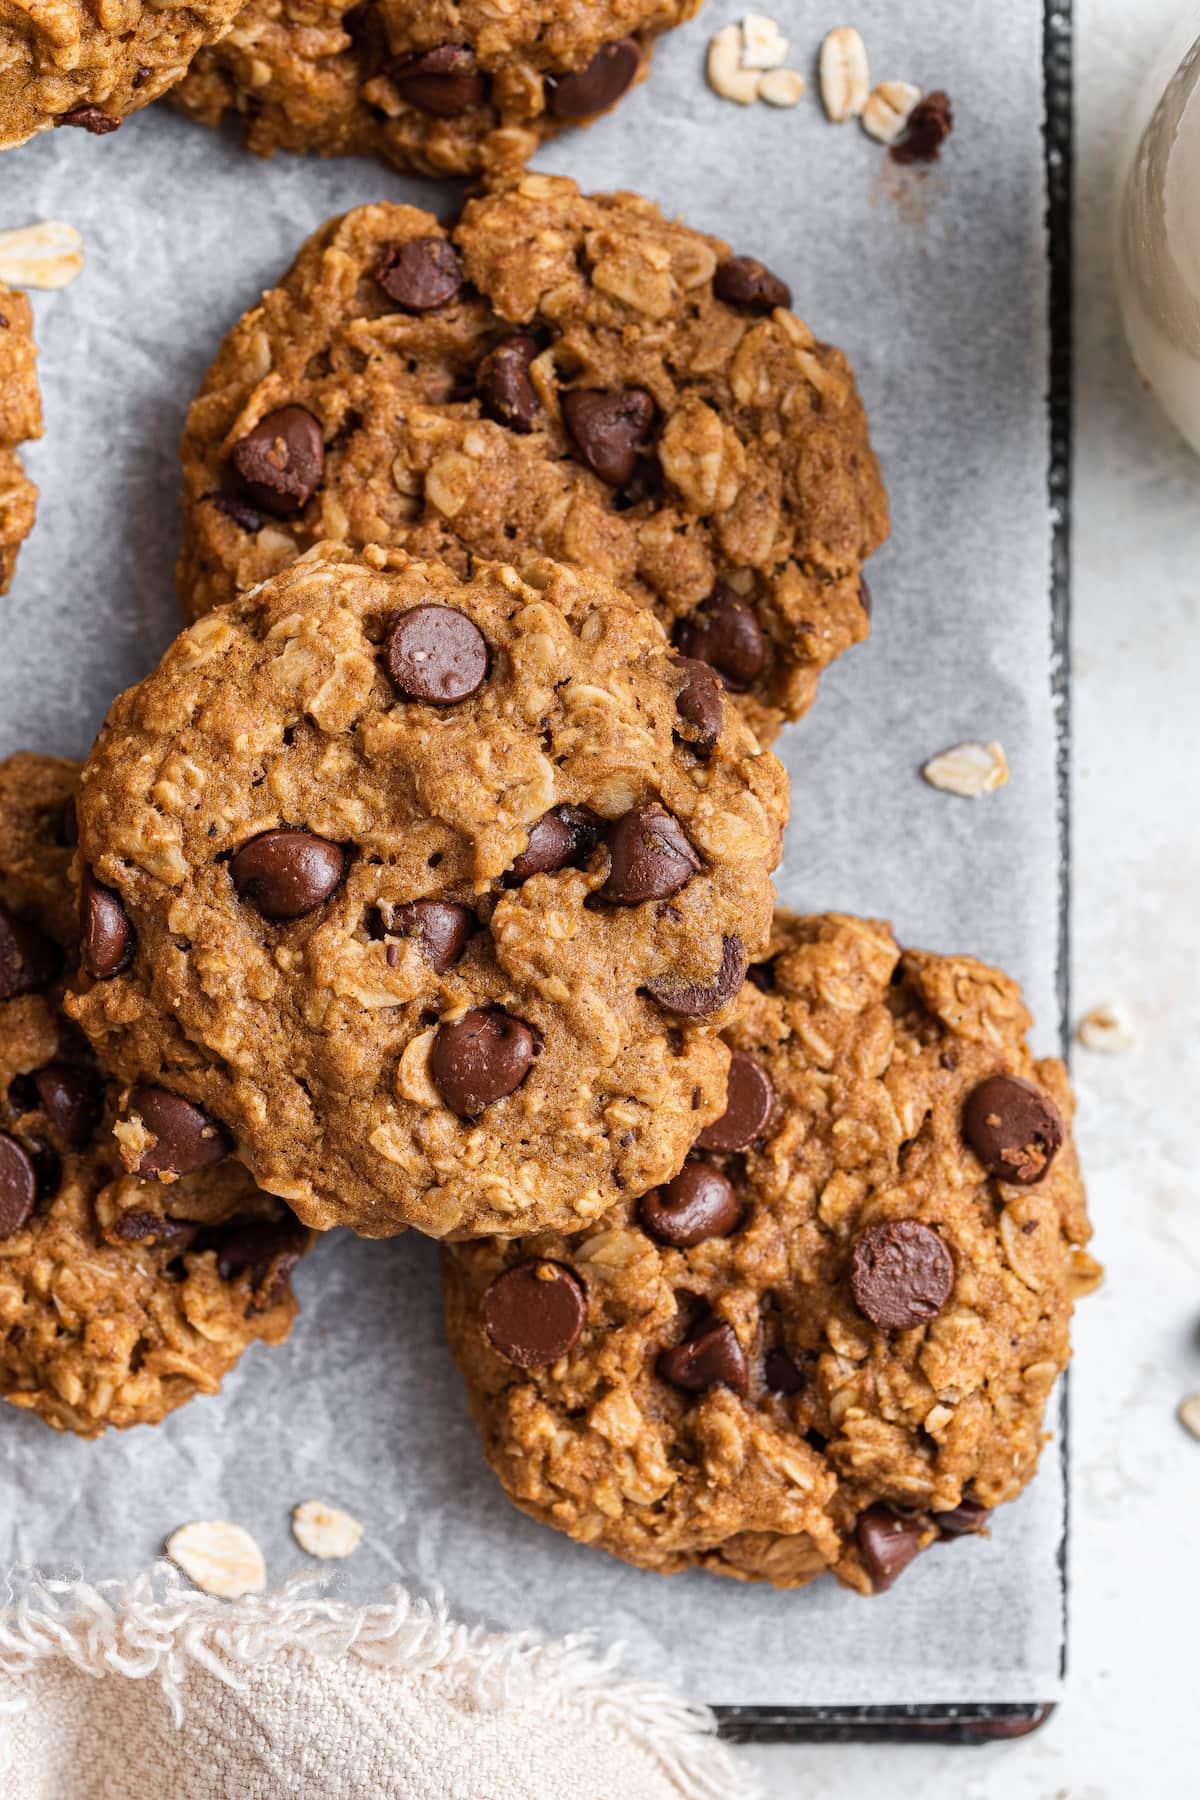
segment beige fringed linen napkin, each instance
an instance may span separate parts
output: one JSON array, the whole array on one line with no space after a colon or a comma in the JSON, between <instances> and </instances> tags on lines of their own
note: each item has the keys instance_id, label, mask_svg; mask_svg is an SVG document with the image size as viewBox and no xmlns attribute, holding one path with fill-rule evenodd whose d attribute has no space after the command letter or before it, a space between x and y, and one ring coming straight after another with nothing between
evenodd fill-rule
<instances>
[{"instance_id":1,"label":"beige fringed linen napkin","mask_svg":"<svg viewBox=\"0 0 1200 1800\"><path fill-rule=\"evenodd\" d=\"M453 1623L440 1608L393 1590L386 1602L357 1608L327 1597L320 1577L296 1576L275 1594L226 1602L196 1593L166 1564L128 1584L55 1582L15 1571L0 1592L0 1743L0 1794L9 1800L472 1800L754 1800L756 1784L714 1735L712 1716L657 1685L622 1678L614 1654L601 1656L582 1638L543 1644L527 1635L491 1635Z\"/></svg>"}]
</instances>

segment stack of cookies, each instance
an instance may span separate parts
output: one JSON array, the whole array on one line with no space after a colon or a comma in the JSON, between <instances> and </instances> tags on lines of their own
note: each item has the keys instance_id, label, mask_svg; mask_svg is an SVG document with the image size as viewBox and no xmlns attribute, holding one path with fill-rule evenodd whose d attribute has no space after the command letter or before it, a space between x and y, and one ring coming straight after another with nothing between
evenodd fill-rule
<instances>
[{"instance_id":1,"label":"stack of cookies","mask_svg":"<svg viewBox=\"0 0 1200 1800\"><path fill-rule=\"evenodd\" d=\"M688 4L608 4L604 45L528 30L535 5L471 36L472 4L454 46L407 41L401 5L299 42L287 8L257 0L184 81L183 104L204 117L247 104L257 147L376 148L416 168L486 168L494 182L449 225L408 205L366 205L324 226L225 340L189 412L182 448L185 536L177 577L188 625L152 673L116 701L84 767L19 755L0 768L0 1394L76 1433L152 1421L217 1382L253 1338L279 1343L293 1319L288 1277L316 1233L341 1225L372 1239L416 1229L443 1241L447 1333L491 1464L509 1498L544 1523L651 1570L691 1567L792 1588L828 1571L861 1594L881 1593L928 1546L977 1533L1035 1472L1048 1393L1068 1359L1072 1300L1096 1283L1064 1067L1032 1058L1017 986L974 958L901 951L882 922L777 910L772 885L788 811L787 774L768 746L811 705L821 671L870 631L865 562L887 534L887 506L852 370L797 317L783 276L630 194L587 197L566 179L499 172L555 123L607 105L641 68L641 40L695 10Z\"/></svg>"}]
</instances>

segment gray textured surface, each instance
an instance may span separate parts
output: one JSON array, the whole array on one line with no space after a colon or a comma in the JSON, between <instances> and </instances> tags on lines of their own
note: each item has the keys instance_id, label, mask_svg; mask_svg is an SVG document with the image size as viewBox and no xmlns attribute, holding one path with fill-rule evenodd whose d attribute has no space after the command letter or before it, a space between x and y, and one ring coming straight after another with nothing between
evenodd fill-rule
<instances>
[{"instance_id":1,"label":"gray textured surface","mask_svg":"<svg viewBox=\"0 0 1200 1800\"><path fill-rule=\"evenodd\" d=\"M713 6L663 48L655 75L611 120L540 158L594 187L630 185L763 257L792 280L799 310L858 364L893 497L895 538L873 567L876 635L826 678L816 710L780 744L794 777L793 819L780 891L796 907L853 907L890 916L908 941L992 957L1020 976L1041 1019L1038 1047L1052 1048L1056 878L1049 642L1039 4L1026 0L973 19L969 38L930 0L904 10L865 0L854 9L878 71L951 88L962 124L941 172L903 182L857 128L828 128L814 100L787 114L723 106L702 85L705 35L724 19ZM93 1576L132 1572L183 1519L220 1513L253 1529L279 1577L300 1560L285 1532L291 1505L319 1493L364 1518L368 1541L344 1572L349 1592L366 1595L393 1578L440 1588L465 1617L559 1631L592 1626L628 1642L634 1662L681 1679L696 1696L729 1704L1043 1699L1055 1692L1059 1649L1060 1465L1051 1452L1033 1489L998 1519L992 1540L926 1556L886 1601L867 1605L826 1585L789 1598L696 1576L663 1583L571 1546L507 1510L482 1467L438 1331L434 1251L423 1243L361 1244L326 1241L299 1277L304 1316L287 1350L251 1354L219 1400L199 1402L162 1428L91 1446L53 1439L28 1419L0 1419L0 1557L76 1562ZM89 268L71 290L38 301L48 439L29 456L44 506L8 602L0 687L0 747L83 751L115 687L137 676L175 629L170 569L178 533L174 447L185 406L222 333L329 212L381 195L425 199L431 191L361 164L257 163L159 109L101 143L74 132L45 137L5 163L0 225L61 216L85 231ZM932 792L916 773L926 756L967 736L1000 737L1014 767L1010 787L975 806ZM818 38L807 7L793 0L773 9L791 27L802 67Z\"/></svg>"}]
</instances>

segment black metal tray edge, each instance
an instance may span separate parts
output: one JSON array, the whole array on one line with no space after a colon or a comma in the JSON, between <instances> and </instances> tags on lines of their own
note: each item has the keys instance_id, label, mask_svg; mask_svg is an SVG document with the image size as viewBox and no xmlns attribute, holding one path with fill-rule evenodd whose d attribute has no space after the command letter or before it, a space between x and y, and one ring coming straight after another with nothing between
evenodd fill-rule
<instances>
[{"instance_id":1,"label":"black metal tray edge","mask_svg":"<svg viewBox=\"0 0 1200 1800\"><path fill-rule=\"evenodd\" d=\"M1050 354L1048 377L1049 450L1048 477L1053 532L1051 570L1052 683L1056 731L1056 783L1059 849L1059 893L1056 969L1059 1038L1065 1054L1069 1039L1070 999L1071 834L1070 547L1072 375L1073 0L1045 0L1043 30ZM722 1737L732 1742L897 1742L974 1745L1026 1736L1039 1728L1054 1711L1053 1702L1018 1704L954 1704L865 1707L789 1707L713 1705ZM1068 1600L1069 1480L1069 1375L1063 1378L1060 1405L1061 1430L1057 1444L1064 1481L1064 1523L1058 1553L1063 1599L1063 1655L1061 1672L1065 1674Z\"/></svg>"}]
</instances>

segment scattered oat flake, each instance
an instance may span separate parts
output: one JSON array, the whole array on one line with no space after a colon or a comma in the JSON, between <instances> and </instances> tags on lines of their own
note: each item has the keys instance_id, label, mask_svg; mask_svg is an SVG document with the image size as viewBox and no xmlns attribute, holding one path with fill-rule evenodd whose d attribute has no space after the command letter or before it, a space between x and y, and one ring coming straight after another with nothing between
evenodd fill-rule
<instances>
[{"instance_id":1,"label":"scattered oat flake","mask_svg":"<svg viewBox=\"0 0 1200 1800\"><path fill-rule=\"evenodd\" d=\"M804 77L796 71L788 68L775 68L764 73L760 78L758 86L758 98L770 105L783 108L795 106L803 97L807 90L807 83Z\"/></svg>"},{"instance_id":2,"label":"scattered oat flake","mask_svg":"<svg viewBox=\"0 0 1200 1800\"><path fill-rule=\"evenodd\" d=\"M306 1553L323 1560L347 1557L357 1548L363 1533L363 1524L344 1511L318 1500L309 1500L297 1506L292 1513L292 1533L297 1542Z\"/></svg>"},{"instance_id":3,"label":"scattered oat flake","mask_svg":"<svg viewBox=\"0 0 1200 1800\"><path fill-rule=\"evenodd\" d=\"M887 81L877 85L872 91L862 112L861 123L868 134L884 145L893 144L907 126L910 115L923 96L921 89L910 83L898 81Z\"/></svg>"},{"instance_id":4,"label":"scattered oat flake","mask_svg":"<svg viewBox=\"0 0 1200 1800\"><path fill-rule=\"evenodd\" d=\"M764 14L748 12L742 22L741 68L748 70L772 70L785 62L790 42L783 34L776 20Z\"/></svg>"},{"instance_id":5,"label":"scattered oat flake","mask_svg":"<svg viewBox=\"0 0 1200 1800\"><path fill-rule=\"evenodd\" d=\"M1136 1039L1126 1015L1122 1009L1113 1004L1103 1004L1093 1008L1080 1020L1076 1033L1077 1041L1089 1050L1110 1054L1117 1054L1133 1049Z\"/></svg>"},{"instance_id":6,"label":"scattered oat flake","mask_svg":"<svg viewBox=\"0 0 1200 1800\"><path fill-rule=\"evenodd\" d=\"M0 283L15 287L51 290L65 287L81 272L83 265L82 236L74 226L58 221L46 221L21 228L0 232Z\"/></svg>"},{"instance_id":7,"label":"scattered oat flake","mask_svg":"<svg viewBox=\"0 0 1200 1800\"><path fill-rule=\"evenodd\" d=\"M821 93L826 113L831 122L841 123L862 114L870 93L870 80L867 53L862 37L854 27L841 26L828 33L821 47L819 66Z\"/></svg>"},{"instance_id":8,"label":"scattered oat flake","mask_svg":"<svg viewBox=\"0 0 1200 1800\"><path fill-rule=\"evenodd\" d=\"M742 63L744 44L742 27L734 22L719 29L709 43L706 68L707 78L711 87L721 97L739 104L752 105L758 97L759 75L757 71L745 69Z\"/></svg>"},{"instance_id":9,"label":"scattered oat flake","mask_svg":"<svg viewBox=\"0 0 1200 1800\"><path fill-rule=\"evenodd\" d=\"M1196 1438L1200 1440L1200 1391L1183 1399L1178 1408L1178 1418L1185 1428Z\"/></svg>"},{"instance_id":10,"label":"scattered oat flake","mask_svg":"<svg viewBox=\"0 0 1200 1800\"><path fill-rule=\"evenodd\" d=\"M971 800L1001 787L1008 781L1009 769L1002 744L994 741L989 743L964 742L931 759L923 768L922 773L928 783L938 789Z\"/></svg>"},{"instance_id":11,"label":"scattered oat flake","mask_svg":"<svg viewBox=\"0 0 1200 1800\"><path fill-rule=\"evenodd\" d=\"M201 1591L214 1596L231 1599L263 1592L266 1585L266 1567L262 1552L253 1538L241 1527L224 1521L212 1520L191 1523L177 1530L165 1543L166 1553Z\"/></svg>"}]
</instances>

